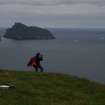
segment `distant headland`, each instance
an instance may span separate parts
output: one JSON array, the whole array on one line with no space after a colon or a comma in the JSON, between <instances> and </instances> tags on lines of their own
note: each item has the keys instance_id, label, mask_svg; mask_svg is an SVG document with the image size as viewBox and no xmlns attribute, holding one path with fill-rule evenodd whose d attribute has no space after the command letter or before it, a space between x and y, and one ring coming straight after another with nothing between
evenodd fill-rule
<instances>
[{"instance_id":1,"label":"distant headland","mask_svg":"<svg viewBox=\"0 0 105 105\"><path fill-rule=\"evenodd\" d=\"M50 40L55 39L55 38L51 32L46 29L41 28L33 26L27 26L21 23L15 23L12 27L7 29L5 34L4 35L5 38L13 39L18 40Z\"/></svg>"}]
</instances>

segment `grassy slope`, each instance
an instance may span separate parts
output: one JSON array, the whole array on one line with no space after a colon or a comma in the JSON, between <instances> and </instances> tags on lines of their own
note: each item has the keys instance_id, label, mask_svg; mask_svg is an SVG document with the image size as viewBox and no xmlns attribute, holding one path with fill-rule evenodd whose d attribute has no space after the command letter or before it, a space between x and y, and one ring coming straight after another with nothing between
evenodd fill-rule
<instances>
[{"instance_id":1,"label":"grassy slope","mask_svg":"<svg viewBox=\"0 0 105 105\"><path fill-rule=\"evenodd\" d=\"M44 73L26 72L7 71L0 71L0 84L7 84L7 83L16 85L16 88L14 89L0 89L0 105L105 105L105 86L103 85L92 82L89 81L84 79L80 79L76 77L74 77L67 75L51 73Z\"/></svg>"}]
</instances>

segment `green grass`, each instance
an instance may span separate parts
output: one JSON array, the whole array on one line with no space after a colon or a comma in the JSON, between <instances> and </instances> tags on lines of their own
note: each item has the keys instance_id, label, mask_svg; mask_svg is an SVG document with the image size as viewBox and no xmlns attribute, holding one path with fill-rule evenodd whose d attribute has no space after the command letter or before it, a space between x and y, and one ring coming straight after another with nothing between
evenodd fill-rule
<instances>
[{"instance_id":1,"label":"green grass","mask_svg":"<svg viewBox=\"0 0 105 105\"><path fill-rule=\"evenodd\" d=\"M5 71L1 70L0 73L0 84L12 84L16 86L16 88L12 89L0 89L0 105L105 105L105 85L100 84L93 82L91 82L88 80L75 77L69 75L52 73L41 73L29 72L9 71Z\"/></svg>"}]
</instances>

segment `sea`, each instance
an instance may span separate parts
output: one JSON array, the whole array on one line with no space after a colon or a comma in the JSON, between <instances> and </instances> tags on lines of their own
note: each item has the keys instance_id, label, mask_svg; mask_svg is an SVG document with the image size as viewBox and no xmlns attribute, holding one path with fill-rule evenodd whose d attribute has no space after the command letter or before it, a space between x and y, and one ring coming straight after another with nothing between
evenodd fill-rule
<instances>
[{"instance_id":1,"label":"sea","mask_svg":"<svg viewBox=\"0 0 105 105\"><path fill-rule=\"evenodd\" d=\"M42 53L44 58L42 62L41 63L44 68L45 73L46 72L49 72L62 73L77 76L82 78L86 78L92 81L100 82L101 83L105 83L105 29L79 29L55 28L48 28L48 30L52 32L52 34L57 38L54 40L28 40L20 41L8 39L4 38L3 36L5 32L5 29L0 29L0 34L1 38L0 45L0 69L4 69L22 71L36 71L31 67L27 67L27 64L30 58L36 54L38 52Z\"/></svg>"}]
</instances>

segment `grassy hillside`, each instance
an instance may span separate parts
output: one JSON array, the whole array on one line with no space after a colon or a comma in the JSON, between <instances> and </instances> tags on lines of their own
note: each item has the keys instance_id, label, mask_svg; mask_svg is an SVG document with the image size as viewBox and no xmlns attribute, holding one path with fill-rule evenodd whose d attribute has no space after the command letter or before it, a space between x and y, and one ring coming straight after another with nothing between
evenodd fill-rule
<instances>
[{"instance_id":1,"label":"grassy hillside","mask_svg":"<svg viewBox=\"0 0 105 105\"><path fill-rule=\"evenodd\" d=\"M16 88L12 89L0 89L0 105L105 105L105 85L103 85L88 81L89 80L82 79L75 77L67 75L52 73L43 73L27 72L9 71L2 71L1 69L0 74L0 84L12 84L16 86Z\"/></svg>"}]
</instances>

